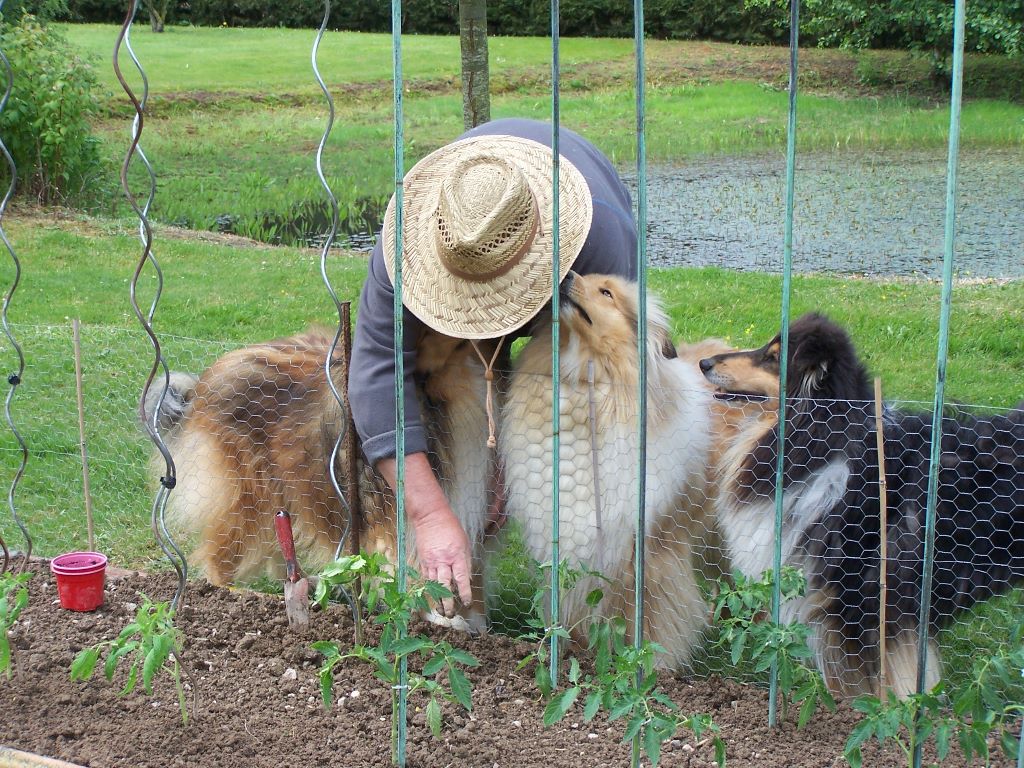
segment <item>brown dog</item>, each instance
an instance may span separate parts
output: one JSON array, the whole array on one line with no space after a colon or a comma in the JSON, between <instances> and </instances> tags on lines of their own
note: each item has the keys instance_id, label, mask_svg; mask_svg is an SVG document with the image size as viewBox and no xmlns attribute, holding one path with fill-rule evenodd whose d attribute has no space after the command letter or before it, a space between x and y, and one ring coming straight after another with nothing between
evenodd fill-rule
<instances>
[{"instance_id":1,"label":"brown dog","mask_svg":"<svg viewBox=\"0 0 1024 768\"><path fill-rule=\"evenodd\" d=\"M344 414L326 381L325 366L331 338L326 331L313 330L299 335L239 349L223 355L198 378L175 373L157 418L177 466L177 486L170 494L167 509L168 523L196 541L190 559L201 567L210 581L219 585L248 582L261 573L280 574L282 564L272 521L277 510L286 509L293 519L297 546L310 570L331 561L350 521L330 481L329 468L334 445L345 426ZM487 437L483 370L469 344L428 331L419 342L416 375L421 409L427 430L430 459L453 508L474 546L475 570L478 574L493 466L483 447ZM359 459L357 472L362 518L356 523L361 549L382 552L394 563L397 547L394 498L387 484ZM482 589L477 578L475 604L462 612L471 629L484 629ZM340 449L334 465L339 488L346 489L348 455ZM415 543L411 529L407 540L410 563L415 568ZM332 359L332 374L340 379L340 359ZM335 386L341 391L346 383L336 379Z\"/></svg>"}]
</instances>

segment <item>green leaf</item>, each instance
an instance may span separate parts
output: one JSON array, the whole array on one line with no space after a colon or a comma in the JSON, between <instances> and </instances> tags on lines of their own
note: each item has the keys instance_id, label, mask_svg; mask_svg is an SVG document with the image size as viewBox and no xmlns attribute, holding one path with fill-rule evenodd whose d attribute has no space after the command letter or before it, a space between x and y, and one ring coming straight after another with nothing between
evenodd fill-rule
<instances>
[{"instance_id":1,"label":"green leaf","mask_svg":"<svg viewBox=\"0 0 1024 768\"><path fill-rule=\"evenodd\" d=\"M799 729L803 728L810 720L814 713L817 707L817 697L813 695L808 695L803 701L800 707L798 718L797 727Z\"/></svg>"},{"instance_id":2,"label":"green leaf","mask_svg":"<svg viewBox=\"0 0 1024 768\"><path fill-rule=\"evenodd\" d=\"M1012 731L1004 729L1000 734L1000 745L1004 753L1008 757L1014 757L1019 747L1019 739L1024 738L1024 735L1017 737Z\"/></svg>"},{"instance_id":3,"label":"green leaf","mask_svg":"<svg viewBox=\"0 0 1024 768\"><path fill-rule=\"evenodd\" d=\"M624 698L614 703L609 708L608 721L611 722L623 716L632 710L634 706L634 701L629 698Z\"/></svg>"},{"instance_id":4,"label":"green leaf","mask_svg":"<svg viewBox=\"0 0 1024 768\"><path fill-rule=\"evenodd\" d=\"M319 672L319 678L321 695L325 708L330 709L332 705L333 695L333 685L334 679L331 667L328 666L323 668Z\"/></svg>"},{"instance_id":5,"label":"green leaf","mask_svg":"<svg viewBox=\"0 0 1024 768\"><path fill-rule=\"evenodd\" d=\"M572 657L570 661L570 668L568 674L568 678L569 682L575 685L579 680L581 671L579 662L576 657Z\"/></svg>"},{"instance_id":6,"label":"green leaf","mask_svg":"<svg viewBox=\"0 0 1024 768\"><path fill-rule=\"evenodd\" d=\"M173 638L168 635L157 635L153 640L153 646L146 655L143 665L143 688L147 694L152 694L152 681L156 673L161 669L168 657L173 645Z\"/></svg>"},{"instance_id":7,"label":"green leaf","mask_svg":"<svg viewBox=\"0 0 1024 768\"><path fill-rule=\"evenodd\" d=\"M941 724L936 727L935 734L936 752L940 762L944 760L948 755L950 746L951 724L947 722Z\"/></svg>"},{"instance_id":8,"label":"green leaf","mask_svg":"<svg viewBox=\"0 0 1024 768\"><path fill-rule=\"evenodd\" d=\"M419 635L414 635L396 641L389 650L397 657L408 656L423 649L431 646L431 642L424 637Z\"/></svg>"},{"instance_id":9,"label":"green leaf","mask_svg":"<svg viewBox=\"0 0 1024 768\"><path fill-rule=\"evenodd\" d=\"M112 680L118 662L121 657L134 651L140 644L136 641L132 641L119 647L115 648L109 652L104 667L104 673L107 680Z\"/></svg>"},{"instance_id":10,"label":"green leaf","mask_svg":"<svg viewBox=\"0 0 1024 768\"><path fill-rule=\"evenodd\" d=\"M467 651L460 649L451 649L448 656L452 661L470 667L476 667L480 666L480 661L472 654Z\"/></svg>"},{"instance_id":11,"label":"green leaf","mask_svg":"<svg viewBox=\"0 0 1024 768\"><path fill-rule=\"evenodd\" d=\"M587 723L594 718L600 709L601 701L601 690L594 690L587 696L584 711L584 719Z\"/></svg>"},{"instance_id":12,"label":"green leaf","mask_svg":"<svg viewBox=\"0 0 1024 768\"><path fill-rule=\"evenodd\" d=\"M551 677L547 668L545 665L538 663L535 670L535 682L539 690L544 698L548 698L552 691L552 686Z\"/></svg>"},{"instance_id":13,"label":"green leaf","mask_svg":"<svg viewBox=\"0 0 1024 768\"><path fill-rule=\"evenodd\" d=\"M422 671L422 675L425 677L432 677L438 673L448 665L448 659L441 655L435 655L428 660L424 665Z\"/></svg>"},{"instance_id":14,"label":"green leaf","mask_svg":"<svg viewBox=\"0 0 1024 768\"><path fill-rule=\"evenodd\" d=\"M450 667L448 673L449 683L454 697L467 711L471 709L471 687L468 679L464 673L458 668Z\"/></svg>"},{"instance_id":15,"label":"green leaf","mask_svg":"<svg viewBox=\"0 0 1024 768\"><path fill-rule=\"evenodd\" d=\"M543 715L543 722L545 726L549 726L562 719L572 706L579 694L581 689L578 687L573 687L560 691L552 697L545 708Z\"/></svg>"},{"instance_id":16,"label":"green leaf","mask_svg":"<svg viewBox=\"0 0 1024 768\"><path fill-rule=\"evenodd\" d=\"M634 739L639 733L644 724L644 716L642 712L634 715L629 721L624 732L623 742L628 742Z\"/></svg>"},{"instance_id":17,"label":"green leaf","mask_svg":"<svg viewBox=\"0 0 1024 768\"><path fill-rule=\"evenodd\" d=\"M310 644L312 648L328 658L340 655L339 647L337 643L329 641L316 641Z\"/></svg>"},{"instance_id":18,"label":"green leaf","mask_svg":"<svg viewBox=\"0 0 1024 768\"><path fill-rule=\"evenodd\" d=\"M439 703L436 698L431 698L426 708L425 714L427 723L431 731L435 738L441 738L442 728L442 715Z\"/></svg>"},{"instance_id":19,"label":"green leaf","mask_svg":"<svg viewBox=\"0 0 1024 768\"><path fill-rule=\"evenodd\" d=\"M81 650L76 656L71 667L71 680L87 680L92 676L95 666L98 661L100 654L98 647L89 647Z\"/></svg>"},{"instance_id":20,"label":"green leaf","mask_svg":"<svg viewBox=\"0 0 1024 768\"><path fill-rule=\"evenodd\" d=\"M139 665L137 661L130 666L127 680L120 693L122 696L132 692L137 686Z\"/></svg>"},{"instance_id":21,"label":"green leaf","mask_svg":"<svg viewBox=\"0 0 1024 768\"><path fill-rule=\"evenodd\" d=\"M662 740L660 734L653 727L648 727L644 733L643 742L644 751L653 766L657 766L660 756L662 744Z\"/></svg>"},{"instance_id":22,"label":"green leaf","mask_svg":"<svg viewBox=\"0 0 1024 768\"><path fill-rule=\"evenodd\" d=\"M726 745L724 740L717 736L715 736L713 740L716 764L717 763L720 768L725 768L726 762Z\"/></svg>"},{"instance_id":23,"label":"green leaf","mask_svg":"<svg viewBox=\"0 0 1024 768\"><path fill-rule=\"evenodd\" d=\"M860 746L852 747L848 746L844 752L844 758L850 766L850 768L862 768L862 756Z\"/></svg>"},{"instance_id":24,"label":"green leaf","mask_svg":"<svg viewBox=\"0 0 1024 768\"><path fill-rule=\"evenodd\" d=\"M747 637L746 633L740 632L736 634L731 645L731 659L733 665L737 665L742 658L743 652Z\"/></svg>"}]
</instances>

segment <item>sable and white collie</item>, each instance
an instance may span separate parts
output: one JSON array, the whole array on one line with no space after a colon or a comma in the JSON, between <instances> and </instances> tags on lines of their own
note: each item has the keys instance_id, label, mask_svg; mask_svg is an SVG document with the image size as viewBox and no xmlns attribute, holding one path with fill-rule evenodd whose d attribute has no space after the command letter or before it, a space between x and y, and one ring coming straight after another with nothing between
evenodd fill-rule
<instances>
[{"instance_id":1,"label":"sable and white collie","mask_svg":"<svg viewBox=\"0 0 1024 768\"><path fill-rule=\"evenodd\" d=\"M586 594L599 586L607 596L596 609L602 616L625 615L632 633L635 530L638 507L639 411L637 322L639 306L637 285L614 276L570 274L561 282L560 391L559 557L562 562L602 573L611 585L589 576L561 597L559 624L572 629L578 641L585 642L590 609ZM712 395L695 367L678 360L665 314L654 299L647 300L647 459L645 508L646 580L644 636L668 650L658 663L671 669L686 665L706 623L707 609L694 573L694 544L703 540L706 466L710 441L708 421ZM552 560L553 435L550 321L542 322L516 360L503 407L498 442L505 480L507 512L522 524L528 552L541 564Z\"/></svg>"},{"instance_id":2,"label":"sable and white collie","mask_svg":"<svg viewBox=\"0 0 1024 768\"><path fill-rule=\"evenodd\" d=\"M326 332L314 329L300 335L246 347L223 355L198 377L174 372L157 419L176 465L178 483L168 497L167 522L196 541L190 559L201 567L214 585L247 582L263 572L279 575L283 563L274 531L274 514L286 509L292 517L297 547L310 570L331 560L350 521L327 474L335 444L345 427L344 413L326 382L325 365L331 340ZM484 629L481 571L482 543L494 473L493 462L482 448L487 438L483 369L468 343L427 331L418 344L416 378L419 401L428 436L429 456L453 509L474 545L475 603L462 611L470 629ZM361 517L355 530L361 550L382 551L394 563L397 546L393 495L384 480L365 465L360 455L356 463ZM340 449L335 462L335 478L344 493L349 473L348 453ZM345 388L338 354L331 364L337 390ZM408 545L411 566L415 567L415 543L410 525ZM153 385L149 397L155 402L163 386ZM147 403L146 413L152 415L156 402Z\"/></svg>"},{"instance_id":3,"label":"sable and white collie","mask_svg":"<svg viewBox=\"0 0 1024 768\"><path fill-rule=\"evenodd\" d=\"M887 527L884 669L880 662L881 511L874 397L868 374L845 331L824 316L809 313L790 326L787 367L782 549L783 563L801 568L809 582L807 594L784 605L784 620L805 622L813 629L812 644L818 666L832 690L844 696L877 692L883 668L888 687L902 697L916 690L919 640L923 631L928 637L927 688L939 680L941 664L932 633L961 611L1024 580L1024 410L1019 407L1000 416L943 418L936 509L935 560L928 627L919 627L932 417L883 408ZM732 565L750 577L772 568L778 434L777 399L775 417L748 421L725 454L716 512ZM699 363L708 381L730 398L779 398L781 335L761 348L709 356Z\"/></svg>"}]
</instances>

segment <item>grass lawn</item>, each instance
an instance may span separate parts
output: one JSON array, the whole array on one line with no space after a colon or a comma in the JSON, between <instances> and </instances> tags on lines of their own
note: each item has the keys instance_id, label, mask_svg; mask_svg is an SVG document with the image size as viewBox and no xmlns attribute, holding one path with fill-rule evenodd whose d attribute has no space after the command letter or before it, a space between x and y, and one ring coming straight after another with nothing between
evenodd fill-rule
<instances>
[{"instance_id":1,"label":"grass lawn","mask_svg":"<svg viewBox=\"0 0 1024 768\"><path fill-rule=\"evenodd\" d=\"M150 107L141 142L159 178L152 216L161 221L199 229L222 229L268 241L302 242L302 233L322 231L323 194L314 172L313 154L326 126L326 108L309 66L313 31L272 29L172 28L160 36L137 24L131 38L150 82ZM682 41L651 41L648 62L646 143L649 163L672 164L706 155L781 152L787 136L786 53L785 49ZM892 51L886 57L812 49L800 53L806 79L798 103L799 152L896 152L912 149L941 151L947 139L949 111L925 78L908 76L920 62ZM372 228L393 187L393 132L390 35L330 33L320 47L319 66L334 95L337 116L324 156L325 173L343 205L343 227ZM562 123L587 135L623 169L635 165L635 108L632 40L566 38L561 44L561 107ZM411 35L403 40L405 167L462 132L457 38ZM97 125L108 169L93 185L99 212L125 212L116 173L129 143L131 116L110 62L119 27L111 25L62 25L66 35L95 61L108 109ZM550 42L542 38L491 38L492 116L550 117ZM962 144L967 149L1024 147L1024 103L974 98L962 110ZM873 71L906 76L867 88L862 63L870 60ZM992 57L971 58L978 68L991 67ZM136 166L132 183L142 189L143 173ZM125 60L122 69L137 80L134 68Z\"/></svg>"}]
</instances>

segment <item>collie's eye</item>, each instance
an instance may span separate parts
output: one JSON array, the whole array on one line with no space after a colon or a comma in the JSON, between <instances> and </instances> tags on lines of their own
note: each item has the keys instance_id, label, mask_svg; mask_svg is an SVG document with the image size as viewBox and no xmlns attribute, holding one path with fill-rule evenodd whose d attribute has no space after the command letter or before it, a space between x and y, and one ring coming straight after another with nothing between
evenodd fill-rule
<instances>
[{"instance_id":1,"label":"collie's eye","mask_svg":"<svg viewBox=\"0 0 1024 768\"><path fill-rule=\"evenodd\" d=\"M600 291L601 295L602 295L608 298L613 298L613 294L610 290L606 288L601 288Z\"/></svg>"}]
</instances>

